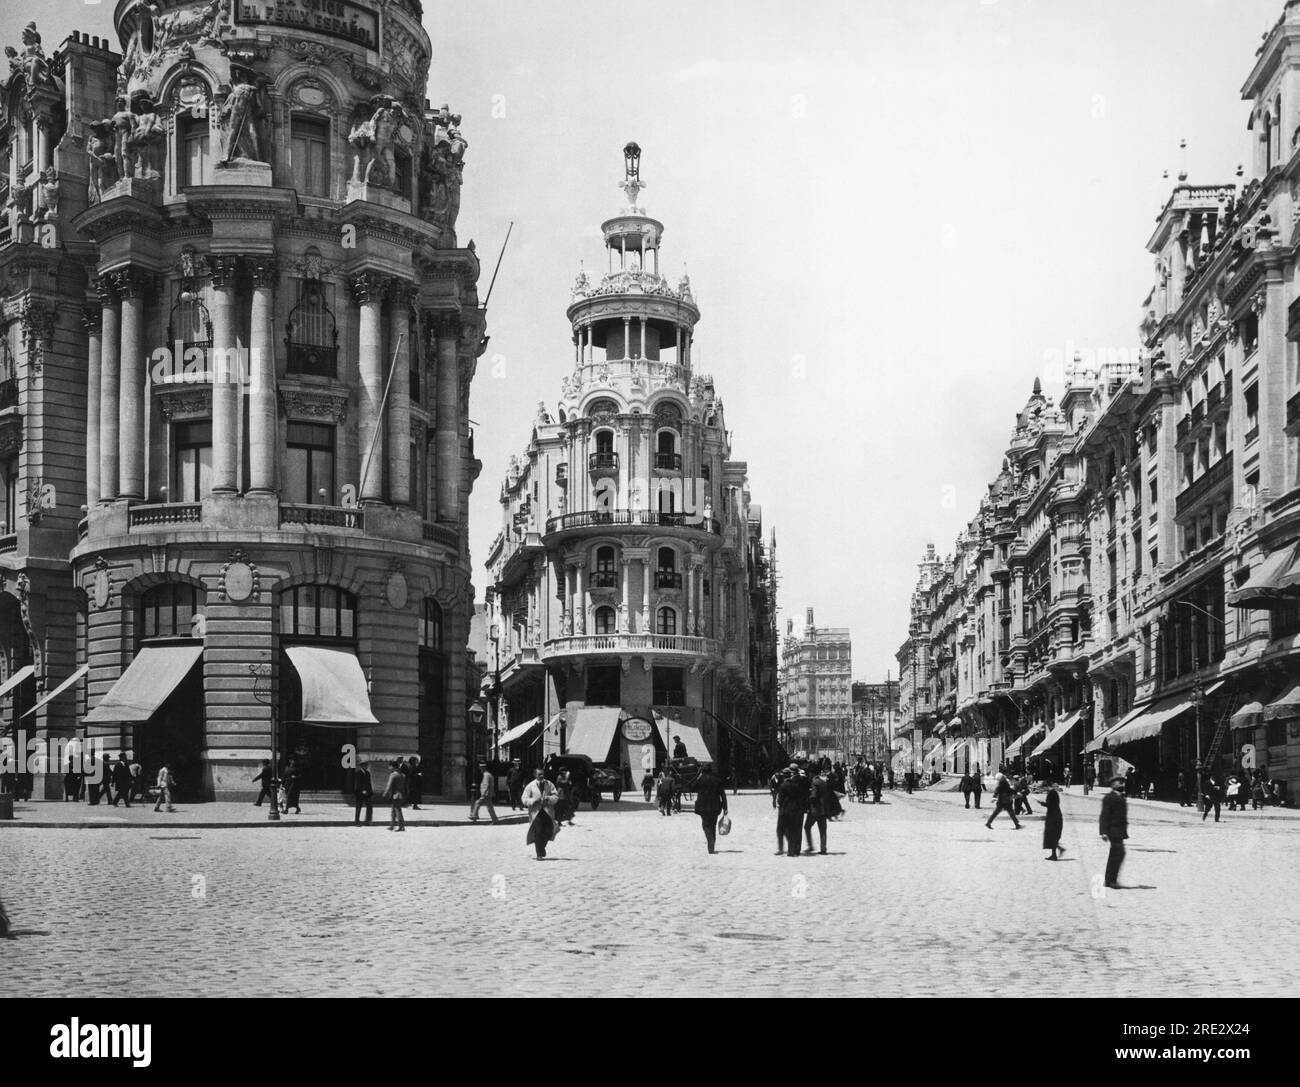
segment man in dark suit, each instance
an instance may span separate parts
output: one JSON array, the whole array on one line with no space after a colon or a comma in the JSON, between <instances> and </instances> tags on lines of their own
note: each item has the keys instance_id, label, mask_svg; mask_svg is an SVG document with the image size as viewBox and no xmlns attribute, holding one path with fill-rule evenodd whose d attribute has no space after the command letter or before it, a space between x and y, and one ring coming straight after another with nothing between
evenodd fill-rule
<instances>
[{"instance_id":1,"label":"man in dark suit","mask_svg":"<svg viewBox=\"0 0 1300 1087\"><path fill-rule=\"evenodd\" d=\"M356 767L354 784L355 802L355 810L354 821L355 825L360 825L362 808L365 808L366 816L365 820L366 824L371 824L373 820L373 785L367 762L363 761Z\"/></svg>"},{"instance_id":2,"label":"man in dark suit","mask_svg":"<svg viewBox=\"0 0 1300 1087\"><path fill-rule=\"evenodd\" d=\"M981 798L984 790L983 781L983 777L981 767L977 765L974 768L971 778L971 792L974 802L974 809L979 810L981 806Z\"/></svg>"},{"instance_id":3,"label":"man in dark suit","mask_svg":"<svg viewBox=\"0 0 1300 1087\"><path fill-rule=\"evenodd\" d=\"M1112 791L1102 800L1099 824L1100 836L1111 844L1105 874L1105 887L1119 890L1118 875L1125 856L1124 841L1128 838L1127 807L1123 790L1125 782L1123 777L1115 776L1110 783Z\"/></svg>"},{"instance_id":4,"label":"man in dark suit","mask_svg":"<svg viewBox=\"0 0 1300 1087\"><path fill-rule=\"evenodd\" d=\"M702 766L696 784L696 798L694 806L695 813L700 816L709 853L716 853L716 828L720 815L728 810L725 786L720 778L714 773L712 764L707 763Z\"/></svg>"},{"instance_id":5,"label":"man in dark suit","mask_svg":"<svg viewBox=\"0 0 1300 1087\"><path fill-rule=\"evenodd\" d=\"M131 806L130 802L131 796L131 773L128 765L123 755L119 755L118 761L113 765L112 772L113 785L116 794L112 802L113 807L118 807L119 801L124 800L127 808Z\"/></svg>"},{"instance_id":6,"label":"man in dark suit","mask_svg":"<svg viewBox=\"0 0 1300 1087\"><path fill-rule=\"evenodd\" d=\"M1004 811L1011 817L1016 830L1022 829L1013 807L1013 790L1010 782L1004 773L999 777L994 793L995 809L986 822L986 827L992 830L992 825L997 816Z\"/></svg>"},{"instance_id":7,"label":"man in dark suit","mask_svg":"<svg viewBox=\"0 0 1300 1087\"><path fill-rule=\"evenodd\" d=\"M512 811L522 809L522 793L525 786L525 776L520 759L513 759L507 778L507 788Z\"/></svg>"},{"instance_id":8,"label":"man in dark suit","mask_svg":"<svg viewBox=\"0 0 1300 1087\"><path fill-rule=\"evenodd\" d=\"M813 850L811 830L815 824L818 828L820 843L820 855L827 855L827 824L832 808L832 793L830 781L826 772L821 770L812 780L810 784L807 814L804 821L803 828L807 841L807 850L810 855Z\"/></svg>"},{"instance_id":9,"label":"man in dark suit","mask_svg":"<svg viewBox=\"0 0 1300 1087\"><path fill-rule=\"evenodd\" d=\"M806 812L810 790L808 779L797 764L792 764L786 778L782 783L778 791L778 805L781 833L787 847L787 856L796 857L800 855L802 821Z\"/></svg>"}]
</instances>

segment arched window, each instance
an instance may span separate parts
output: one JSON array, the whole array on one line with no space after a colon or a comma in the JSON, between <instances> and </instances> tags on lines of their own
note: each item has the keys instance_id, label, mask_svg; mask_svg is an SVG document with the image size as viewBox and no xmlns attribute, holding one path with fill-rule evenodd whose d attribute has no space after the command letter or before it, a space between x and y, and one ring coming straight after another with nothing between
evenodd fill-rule
<instances>
[{"instance_id":1,"label":"arched window","mask_svg":"<svg viewBox=\"0 0 1300 1087\"><path fill-rule=\"evenodd\" d=\"M596 449L597 454L612 454L614 451L614 433L610 430L602 430L595 433Z\"/></svg>"},{"instance_id":2,"label":"arched window","mask_svg":"<svg viewBox=\"0 0 1300 1087\"><path fill-rule=\"evenodd\" d=\"M593 418L606 415L616 416L618 413L618 406L614 401L607 399L601 399L592 403L588 410L588 416Z\"/></svg>"},{"instance_id":3,"label":"arched window","mask_svg":"<svg viewBox=\"0 0 1300 1087\"><path fill-rule=\"evenodd\" d=\"M669 547L658 548L655 581L656 588L667 589L680 589L682 585L682 575L677 570L677 556L675 550Z\"/></svg>"},{"instance_id":4,"label":"arched window","mask_svg":"<svg viewBox=\"0 0 1300 1087\"><path fill-rule=\"evenodd\" d=\"M282 637L353 641L356 637L357 606L356 597L347 591L324 585L302 585L280 592L281 621L280 632Z\"/></svg>"},{"instance_id":5,"label":"arched window","mask_svg":"<svg viewBox=\"0 0 1300 1087\"><path fill-rule=\"evenodd\" d=\"M615 622L615 610L611 607L605 606L597 609L595 613L595 631L597 635L612 635L616 633Z\"/></svg>"},{"instance_id":6,"label":"arched window","mask_svg":"<svg viewBox=\"0 0 1300 1087\"><path fill-rule=\"evenodd\" d=\"M425 598L421 624L420 645L422 649L440 652L444 651L444 614L441 606L434 598Z\"/></svg>"},{"instance_id":7,"label":"arched window","mask_svg":"<svg viewBox=\"0 0 1300 1087\"><path fill-rule=\"evenodd\" d=\"M191 350L197 348L210 349L212 345L212 322L209 312L202 299L201 289L192 277L185 277L179 283L174 303L169 314L167 332L167 348L179 343L184 356L173 360L173 372L178 375L183 374L189 375L207 370L207 358L191 356Z\"/></svg>"},{"instance_id":8,"label":"arched window","mask_svg":"<svg viewBox=\"0 0 1300 1087\"><path fill-rule=\"evenodd\" d=\"M666 606L658 609L657 622L657 634L664 636L675 636L677 632L677 614L675 609Z\"/></svg>"},{"instance_id":9,"label":"arched window","mask_svg":"<svg viewBox=\"0 0 1300 1087\"><path fill-rule=\"evenodd\" d=\"M657 447L655 467L661 470L673 471L680 470L682 466L682 458L678 450L678 435L674 430L665 429L659 431L657 437Z\"/></svg>"},{"instance_id":10,"label":"arched window","mask_svg":"<svg viewBox=\"0 0 1300 1087\"><path fill-rule=\"evenodd\" d=\"M141 640L183 638L191 638L201 636L197 629L196 618L201 616L205 595L195 586L185 583L168 583L154 587L142 594L139 607L138 635Z\"/></svg>"},{"instance_id":11,"label":"arched window","mask_svg":"<svg viewBox=\"0 0 1300 1087\"><path fill-rule=\"evenodd\" d=\"M332 378L337 377L337 323L327 303L327 288L318 279L301 280L299 302L290 313L287 325L287 369L288 373L307 374Z\"/></svg>"},{"instance_id":12,"label":"arched window","mask_svg":"<svg viewBox=\"0 0 1300 1087\"><path fill-rule=\"evenodd\" d=\"M595 570L592 577L592 588L617 588L616 553L615 548L611 546L604 546L597 549L595 557Z\"/></svg>"}]
</instances>

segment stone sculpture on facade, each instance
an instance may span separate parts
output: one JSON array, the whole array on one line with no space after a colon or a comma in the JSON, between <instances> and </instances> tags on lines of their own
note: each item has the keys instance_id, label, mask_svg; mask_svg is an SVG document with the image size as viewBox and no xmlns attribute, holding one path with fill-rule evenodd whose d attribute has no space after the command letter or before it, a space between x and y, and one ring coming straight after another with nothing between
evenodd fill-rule
<instances>
[{"instance_id":1,"label":"stone sculpture on facade","mask_svg":"<svg viewBox=\"0 0 1300 1087\"><path fill-rule=\"evenodd\" d=\"M54 222L57 218L60 196L60 184L57 170L51 166L41 172L38 190L42 211L34 216L38 221Z\"/></svg>"},{"instance_id":2,"label":"stone sculpture on facade","mask_svg":"<svg viewBox=\"0 0 1300 1087\"><path fill-rule=\"evenodd\" d=\"M130 107L129 100L122 94L115 99L116 111L108 122L111 126L113 134L113 156L118 180L122 180L133 176L133 158L130 147L131 138L135 127L135 116Z\"/></svg>"},{"instance_id":3,"label":"stone sculpture on facade","mask_svg":"<svg viewBox=\"0 0 1300 1087\"><path fill-rule=\"evenodd\" d=\"M134 121L127 143L132 158L133 176L143 179L157 179L160 175L161 148L166 138L166 130L149 97L139 93L135 98L133 111Z\"/></svg>"},{"instance_id":4,"label":"stone sculpture on facade","mask_svg":"<svg viewBox=\"0 0 1300 1087\"><path fill-rule=\"evenodd\" d=\"M28 90L53 84L47 59L43 50L41 36L37 30L35 22L30 22L21 32L23 47L21 54L11 46L6 46L5 51L10 63L11 76L20 74L24 77Z\"/></svg>"},{"instance_id":5,"label":"stone sculpture on facade","mask_svg":"<svg viewBox=\"0 0 1300 1087\"><path fill-rule=\"evenodd\" d=\"M213 39L218 31L226 0L212 0L203 8L196 10L184 10L162 13L157 3L152 0L146 6L152 16L153 26L153 52L160 53L182 40L201 39Z\"/></svg>"},{"instance_id":6,"label":"stone sculpture on facade","mask_svg":"<svg viewBox=\"0 0 1300 1087\"><path fill-rule=\"evenodd\" d=\"M101 200L105 191L117 180L117 162L114 151L113 122L110 118L90 123L86 146L88 163L88 193L91 204Z\"/></svg>"},{"instance_id":7,"label":"stone sculpture on facade","mask_svg":"<svg viewBox=\"0 0 1300 1087\"><path fill-rule=\"evenodd\" d=\"M373 111L370 116L354 124L348 139L355 151L351 183L372 185L395 189L397 184L397 173L395 152L398 130L406 115L403 107L391 97L379 96L371 99L370 105Z\"/></svg>"},{"instance_id":8,"label":"stone sculpture on facade","mask_svg":"<svg viewBox=\"0 0 1300 1087\"><path fill-rule=\"evenodd\" d=\"M230 69L232 84L230 91L218 114L218 123L222 134L224 151L221 162L227 164L242 161L262 163L266 161L262 154L259 127L266 113L261 83L252 69L242 64L232 63Z\"/></svg>"},{"instance_id":9,"label":"stone sculpture on facade","mask_svg":"<svg viewBox=\"0 0 1300 1087\"><path fill-rule=\"evenodd\" d=\"M441 228L447 245L454 245L454 233L460 206L460 195L463 176L463 160L468 144L459 131L460 115L452 114L445 104L433 119L433 136L422 157L420 177L421 213L423 218Z\"/></svg>"}]
</instances>

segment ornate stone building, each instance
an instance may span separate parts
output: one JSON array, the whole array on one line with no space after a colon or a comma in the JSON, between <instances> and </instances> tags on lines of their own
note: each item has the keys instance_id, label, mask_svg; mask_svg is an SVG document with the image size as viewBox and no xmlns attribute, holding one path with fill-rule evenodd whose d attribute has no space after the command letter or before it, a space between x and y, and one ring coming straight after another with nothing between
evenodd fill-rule
<instances>
[{"instance_id":1,"label":"ornate stone building","mask_svg":"<svg viewBox=\"0 0 1300 1087\"><path fill-rule=\"evenodd\" d=\"M815 624L814 608L806 608L804 625L796 636L794 620L788 620L782 647L782 695L784 706L784 722L790 748L796 752L812 755L827 755L841 761L847 758L853 720L851 631L847 628L822 628Z\"/></svg>"},{"instance_id":2,"label":"ornate stone building","mask_svg":"<svg viewBox=\"0 0 1300 1087\"><path fill-rule=\"evenodd\" d=\"M1165 796L1172 796L1178 770L1193 771L1198 761L1225 770L1266 770L1292 805L1300 793L1300 321L1296 288L1300 174L1300 5L1291 2L1262 44L1242 95L1251 103L1252 181L1198 186L1182 178L1159 215L1149 245L1156 282L1142 309L1142 356L1071 373L1060 411L1042 403L1021 420L1004 470L936 591L919 591L919 641L939 655L948 641L949 601L962 571L989 552L993 565L961 590L974 626L975 680L924 722L940 734L967 727L989 702L1008 711L988 729L1008 742L999 757L1049 757L1080 772L1085 756L1111 767L1130 763ZM985 643L996 615L997 653ZM989 595L996 608L982 613L977 602ZM941 676L931 683L934 698L943 694Z\"/></svg>"},{"instance_id":3,"label":"ornate stone building","mask_svg":"<svg viewBox=\"0 0 1300 1087\"><path fill-rule=\"evenodd\" d=\"M36 43L14 58L3 98L9 198L0 263L5 277L6 361L17 390L0 423L11 475L0 635L9 676L33 669L10 693L27 729L54 739L87 732L155 767L170 759L184 795L239 797L278 731L280 752L297 759L306 789L347 786L346 744L372 759L420 753L429 792L464 795L465 642L472 604L466 533L468 495L478 472L467 418L470 384L486 339L474 247L458 245L456 224L466 143L454 114L425 100L431 49L418 0L340 0L332 5L194 0L119 0L113 16L122 51L75 34L47 59Z\"/></svg>"},{"instance_id":4,"label":"ornate stone building","mask_svg":"<svg viewBox=\"0 0 1300 1087\"><path fill-rule=\"evenodd\" d=\"M689 754L733 768L735 743L758 738L746 729L774 718L760 703L753 657L766 643L753 631L754 593L765 594L760 513L749 501L745 463L733 460L721 399L711 377L695 372L692 354L699 312L686 277L673 287L659 271L664 225L640 210L640 149L632 143L625 150L627 209L602 225L608 268L598 280L580 273L568 312L573 332L573 372L565 378L556 415L540 404L524 454L513 459L501 492L504 526L489 553L491 623L496 634L504 708L497 731L502 751L536 764L550 751L586 754L596 762L627 767L630 781L639 784L643 762L662 758L680 736ZM773 608L760 623L771 627Z\"/></svg>"}]
</instances>

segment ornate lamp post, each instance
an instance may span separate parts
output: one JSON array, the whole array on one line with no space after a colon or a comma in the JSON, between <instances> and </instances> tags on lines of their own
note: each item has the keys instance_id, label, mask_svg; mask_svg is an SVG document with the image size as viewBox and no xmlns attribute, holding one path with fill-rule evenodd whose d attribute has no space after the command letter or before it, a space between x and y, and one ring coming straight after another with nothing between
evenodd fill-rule
<instances>
[{"instance_id":1,"label":"ornate lamp post","mask_svg":"<svg viewBox=\"0 0 1300 1087\"><path fill-rule=\"evenodd\" d=\"M271 688L271 670L269 664L250 664L249 669L254 679L253 693L256 700L269 708L271 728L272 801L269 808L268 821L280 821L280 815L278 795L279 777L279 767L277 711Z\"/></svg>"}]
</instances>

